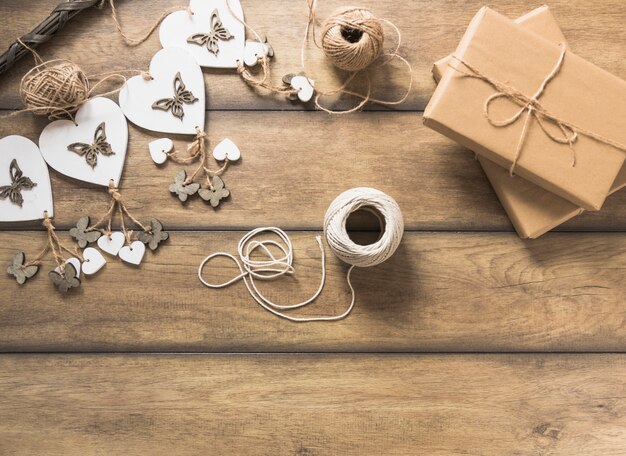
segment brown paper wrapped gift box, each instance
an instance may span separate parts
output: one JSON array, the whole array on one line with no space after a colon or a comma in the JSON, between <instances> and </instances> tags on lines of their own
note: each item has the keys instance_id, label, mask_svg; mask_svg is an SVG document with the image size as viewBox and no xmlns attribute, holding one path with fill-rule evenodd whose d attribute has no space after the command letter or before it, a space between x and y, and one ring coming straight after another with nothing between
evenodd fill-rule
<instances>
[{"instance_id":1,"label":"brown paper wrapped gift box","mask_svg":"<svg viewBox=\"0 0 626 456\"><path fill-rule=\"evenodd\" d=\"M619 182L614 181L624 163L625 153L619 150L626 141L626 130L620 125L626 116L626 83L570 52L566 53L563 64L546 87L539 100L541 108L553 114L558 122L549 122L543 117L546 130L554 137L559 136L559 122L575 126L579 134L573 146L576 158L576 167L571 165L572 151L568 146L554 141L541 127L535 117L523 112L518 121L505 127L497 127L488 122L484 109L486 100L496 92L493 86L483 79L468 77L461 72L485 75L492 80L504 82L524 94L534 94L554 68L562 54L560 47L488 8L483 8L474 18L455 54L458 60L453 64L461 71L447 71L444 75L423 115L425 124L466 146L500 166L508 168L515 159L526 116L530 119L525 140L515 169L516 174L578 205L595 210L599 209L609 193ZM493 104L489 115L496 119L505 119L521 109L507 94Z\"/></svg>"},{"instance_id":2,"label":"brown paper wrapped gift box","mask_svg":"<svg viewBox=\"0 0 626 456\"><path fill-rule=\"evenodd\" d=\"M520 237L533 239L542 235L568 220L580 214L582 209L570 202L536 185L517 176L511 178L507 170L484 158L479 157L479 161L492 186ZM565 43L566 40L548 7L544 5L516 19L515 22L555 43ZM447 56L434 63L432 71L435 81L439 82L451 62L451 57Z\"/></svg>"}]
</instances>

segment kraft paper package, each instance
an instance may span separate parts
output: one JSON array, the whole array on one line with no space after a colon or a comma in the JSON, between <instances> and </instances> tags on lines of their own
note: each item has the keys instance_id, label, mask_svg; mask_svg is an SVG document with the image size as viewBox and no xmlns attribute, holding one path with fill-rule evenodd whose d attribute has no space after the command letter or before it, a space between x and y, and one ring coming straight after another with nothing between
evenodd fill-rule
<instances>
[{"instance_id":1,"label":"kraft paper package","mask_svg":"<svg viewBox=\"0 0 626 456\"><path fill-rule=\"evenodd\" d=\"M531 31L555 43L565 43L566 39L557 23L548 6L545 5L534 9L528 13L514 20L514 22L522 26L527 30ZM432 70L434 79L438 83L447 69L451 60L451 56L447 56L434 63Z\"/></svg>"},{"instance_id":2,"label":"kraft paper package","mask_svg":"<svg viewBox=\"0 0 626 456\"><path fill-rule=\"evenodd\" d=\"M599 210L610 191L622 185L616 179L626 156L626 130L621 125L626 117L626 82L597 67L563 48L488 8L482 8L472 21L451 62L452 68L445 72L424 114L424 123L504 168L514 170L515 174L585 209Z\"/></svg>"},{"instance_id":3,"label":"kraft paper package","mask_svg":"<svg viewBox=\"0 0 626 456\"><path fill-rule=\"evenodd\" d=\"M518 176L512 178L507 170L486 159L479 157L479 161L493 188L517 232L520 237L534 239L544 234L570 219L580 214L583 210L576 205ZM544 5L533 10L515 20L515 22L555 43L565 43L566 40L548 7ZM434 63L432 71L435 81L439 82L451 62L451 57L447 56Z\"/></svg>"}]
</instances>

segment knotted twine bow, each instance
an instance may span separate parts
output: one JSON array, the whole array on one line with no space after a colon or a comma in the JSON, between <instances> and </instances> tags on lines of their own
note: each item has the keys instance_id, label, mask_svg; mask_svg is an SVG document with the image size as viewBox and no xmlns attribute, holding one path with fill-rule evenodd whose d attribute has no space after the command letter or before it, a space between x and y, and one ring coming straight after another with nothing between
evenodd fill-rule
<instances>
[{"instance_id":1,"label":"knotted twine bow","mask_svg":"<svg viewBox=\"0 0 626 456\"><path fill-rule=\"evenodd\" d=\"M538 89L531 98L512 86L492 78L484 74L464 60L456 56L451 56L470 71L465 71L455 67L451 67L463 75L481 80L491 85L497 92L487 98L484 105L484 114L489 123L495 127L506 127L515 123L524 116L524 123L512 163L509 169L510 176L514 176L514 170L521 155L528 133L531 122L534 118L548 138L555 142L563 145L567 144L572 154L572 166L576 166L576 153L574 147L579 135L583 135L613 147L626 153L626 145L617 142L566 121L546 109L538 100L543 94L548 84L558 75L562 68L566 52L566 47L563 43L559 44L561 51L557 63L543 81ZM509 118L499 120L493 118L490 109L493 102L501 98L505 98L520 106L519 110ZM556 136L545 127L547 123L555 125L562 132L562 137Z\"/></svg>"}]
</instances>

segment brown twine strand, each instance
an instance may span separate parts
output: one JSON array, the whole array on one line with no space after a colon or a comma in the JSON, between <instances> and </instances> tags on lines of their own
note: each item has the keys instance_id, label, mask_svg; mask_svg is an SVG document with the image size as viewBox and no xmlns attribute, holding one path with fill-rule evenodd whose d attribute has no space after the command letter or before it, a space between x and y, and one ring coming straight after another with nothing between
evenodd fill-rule
<instances>
[{"instance_id":1,"label":"brown twine strand","mask_svg":"<svg viewBox=\"0 0 626 456\"><path fill-rule=\"evenodd\" d=\"M48 244L35 260L40 264L43 257L50 249L61 272L63 273L65 269L65 265L67 258L63 256L63 250L83 262L84 258L78 249L71 250L62 243L55 231L55 228L50 217L49 216L46 210L44 214L43 226L46 228L48 237Z\"/></svg>"},{"instance_id":2,"label":"brown twine strand","mask_svg":"<svg viewBox=\"0 0 626 456\"><path fill-rule=\"evenodd\" d=\"M113 180L109 180L108 192L111 197L111 203L106 213L96 222L84 230L88 232L100 230L104 236L111 236L112 232L112 222L116 212L119 213L120 223L120 228L125 238L128 245L131 245L133 230L127 229L125 219L126 218L146 232L152 232L151 226L143 225L138 219L134 217L128 209L118 188ZM98 228L106 222L106 227L102 229Z\"/></svg>"},{"instance_id":3,"label":"brown twine strand","mask_svg":"<svg viewBox=\"0 0 626 456\"><path fill-rule=\"evenodd\" d=\"M124 32L120 22L116 6L114 0L101 0L99 8L103 7L105 3L109 3L111 10L111 16L119 33L122 37L127 45L132 46L136 46L144 42L149 38L159 25L170 13L178 11L185 10L191 14L191 11L189 7L174 7L164 10L160 16L143 34L135 38L130 37Z\"/></svg>"},{"instance_id":4,"label":"brown twine strand","mask_svg":"<svg viewBox=\"0 0 626 456\"><path fill-rule=\"evenodd\" d=\"M262 76L260 79L255 77L250 70L246 67L242 61L238 61L237 72L247 84L256 87L260 87L272 92L280 94L293 95L297 94L297 90L290 87L280 86L274 85L271 81L271 70L269 66L269 58L264 55L258 57L258 61L261 65ZM226 5L231 15L241 24L254 35L257 40L262 43L264 41L254 28L252 27L235 13L230 5L229 0L226 0Z\"/></svg>"},{"instance_id":5,"label":"brown twine strand","mask_svg":"<svg viewBox=\"0 0 626 456\"><path fill-rule=\"evenodd\" d=\"M206 183L209 189L213 190L214 188L211 181L211 177L216 176L220 176L227 168L230 162L228 158L226 157L222 166L215 171L210 169L207 164L209 156L206 149L207 133L196 127L196 137L194 141L187 146L187 154L183 155L177 150L167 153L168 157L177 163L186 165L194 162L198 160L199 164L192 174L187 177L184 183L186 185L192 184L200 173L204 171Z\"/></svg>"},{"instance_id":6,"label":"brown twine strand","mask_svg":"<svg viewBox=\"0 0 626 456\"><path fill-rule=\"evenodd\" d=\"M453 59L462 64L469 72L453 66L450 67L464 76L481 80L492 86L497 91L486 99L483 108L483 112L489 123L495 127L506 127L515 123L524 115L524 121L521 134L509 172L513 176L527 137L531 122L534 119L549 139L560 144L567 144L572 154L572 166L576 165L576 156L574 144L578 139L578 135L583 135L621 151L626 152L626 146L620 143L569 122L561 118L549 111L538 101L548 85L561 71L566 54L566 47L561 44L561 51L556 64L542 82L539 88L531 98L513 87L503 82L499 81L484 74L464 60L453 55ZM505 98L518 105L520 109L510 117L502 120L494 119L490 111L490 107L494 101L501 98ZM557 126L563 137L556 136L545 127L548 123Z\"/></svg>"}]
</instances>

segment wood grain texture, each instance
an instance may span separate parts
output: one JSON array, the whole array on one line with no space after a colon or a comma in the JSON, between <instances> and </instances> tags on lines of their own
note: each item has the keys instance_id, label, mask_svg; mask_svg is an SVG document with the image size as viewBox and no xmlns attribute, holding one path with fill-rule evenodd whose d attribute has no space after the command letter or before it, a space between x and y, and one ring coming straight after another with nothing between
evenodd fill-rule
<instances>
[{"instance_id":1,"label":"wood grain texture","mask_svg":"<svg viewBox=\"0 0 626 456\"><path fill-rule=\"evenodd\" d=\"M51 259L37 277L20 289L7 274L1 274L0 351L273 352L318 352L563 351L621 351L626 345L625 280L626 240L619 234L550 234L535 242L521 241L513 234L408 233L395 256L383 265L354 271L354 285L357 292L357 304L351 316L341 322L293 324L269 314L255 303L241 282L223 291L204 288L196 277L197 266L205 255L222 249L235 254L240 232L173 232L169 241L154 255L148 253L138 271L113 258L97 276L86 278L78 291L61 297L45 275L53 266ZM320 254L312 232L290 233L294 242L296 277L259 285L269 298L281 302L298 302L314 293L320 281ZM327 285L319 301L304 313L313 315L341 313L351 298L344 278L348 267L329 253ZM0 258L9 258L21 246L43 242L44 233L0 232ZM219 260L204 272L215 282L225 281L239 273L228 260Z\"/></svg>"},{"instance_id":2,"label":"wood grain texture","mask_svg":"<svg viewBox=\"0 0 626 456\"><path fill-rule=\"evenodd\" d=\"M160 136L129 126L129 144L121 188L131 210L142 218L158 217L168 229L248 229L264 225L273 225L288 229L321 229L324 214L330 203L339 193L351 187L370 186L386 192L397 199L403 212L406 228L410 230L478 230L513 231L512 226L473 155L463 148L423 126L421 114L368 112L333 118L321 112L208 112L210 149L227 136L241 148L242 160L228 169L223 178L232 195L216 212L196 196L183 206L167 189L181 166L172 161L157 167L150 158L147 144ZM52 170L51 174L57 226L68 230L81 215L100 216L108 206L108 197L104 189L69 179ZM584 214L561 226L558 230L626 230L626 192L619 192L609 198L602 211ZM20 119L0 121L0 137L18 133L36 142L47 121L27 115ZM14 229L40 229L39 223L21 223L8 226ZM184 150L190 139L180 136L174 138L176 147ZM372 225L362 225L361 229L372 229Z\"/></svg>"},{"instance_id":3,"label":"wood grain texture","mask_svg":"<svg viewBox=\"0 0 626 456\"><path fill-rule=\"evenodd\" d=\"M359 6L369 7L376 15L394 22L402 32L403 40L402 53L413 66L415 87L406 103L397 108L404 110L420 110L424 108L435 86L430 73L431 63L453 51L472 17L483 4L482 0L447 1L413 0L401 7L394 1L361 0ZM65 58L80 64L89 74L132 68L146 69L152 56L160 47L157 36L153 36L144 44L135 48L126 47L115 30L107 7L102 11L95 9L80 15L52 42L41 47L40 51L46 59ZM575 53L626 79L626 63L623 58L623 44L626 40L626 8L622 0L555 0L549 3ZM284 74L300 70L300 48L306 24L307 7L305 1L268 0L264 1L242 0L247 20L260 33L267 35L276 53L273 66L273 80L278 83ZM282 96L260 95L249 89L233 71L205 70L208 92L208 109L306 109L301 105L287 103ZM7 45L48 15L58 0L44 0L36 2L24 2L20 0L4 0L0 5L0 16L12 18L6 21L0 34L0 43ZM128 33L138 35L166 8L183 4L186 0L156 0L151 2L117 1L121 21ZM402 65L371 72L378 96L389 98L398 97L405 85L406 77ZM335 88L345 75L331 67L317 49L307 53L306 69L322 88ZM4 77L0 90L0 108L17 109L20 105L17 93L19 79L33 64L26 58ZM489 5L512 18L520 15L539 4L520 0L495 0ZM344 3L339 0L319 1L318 16L323 20ZM345 100L336 107L348 107L353 101Z\"/></svg>"},{"instance_id":4,"label":"wood grain texture","mask_svg":"<svg viewBox=\"0 0 626 456\"><path fill-rule=\"evenodd\" d=\"M250 356L76 356L0 356L0 450L3 454L90 455L112 454L139 455L340 455L532 455L622 455L626 438L626 392L623 379L626 375L625 355L580 356L573 355L363 356L274 355Z\"/></svg>"}]
</instances>

